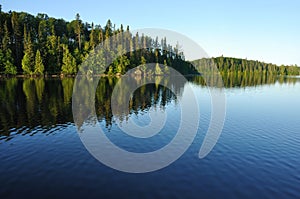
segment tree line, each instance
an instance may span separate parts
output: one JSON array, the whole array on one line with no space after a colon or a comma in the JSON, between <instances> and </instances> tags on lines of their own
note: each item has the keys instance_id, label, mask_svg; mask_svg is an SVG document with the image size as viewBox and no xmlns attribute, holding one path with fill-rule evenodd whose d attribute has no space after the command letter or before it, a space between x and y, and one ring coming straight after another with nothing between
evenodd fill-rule
<instances>
[{"instance_id":1,"label":"tree line","mask_svg":"<svg viewBox=\"0 0 300 199\"><path fill-rule=\"evenodd\" d=\"M62 19L58 19L50 17L46 14L38 14L34 16L25 12L20 12L10 11L7 13L2 11L0 6L0 74L11 74L9 75L22 74L28 75L75 74L78 70L78 66L87 58L89 53L93 51L95 47L107 39L119 33L128 33L119 35L124 38L112 37L124 41L122 45L112 46L113 44L105 46L108 51L112 48L118 49L118 52L111 51L111 53L116 53L120 54L119 58L112 63L106 73L116 74L117 73L124 74L130 68L149 62L159 63L172 66L183 73L190 73L195 71L190 63L184 62L184 57L178 46L173 47L167 43L166 38L160 40L151 38L137 33L134 35L130 33L128 25L125 30L122 24L117 28L109 19L105 26L98 25L83 22L77 13L75 19L69 22ZM164 73L163 69L158 68L156 73ZM154 74L156 71L143 71L148 74ZM131 52L124 55L125 49L130 49ZM145 46L151 46L151 48L141 49Z\"/></svg>"},{"instance_id":2,"label":"tree line","mask_svg":"<svg viewBox=\"0 0 300 199\"><path fill-rule=\"evenodd\" d=\"M34 16L28 13L11 11L7 12L2 12L0 4L0 74L10 75L23 74L33 76L54 75L73 75L77 73L81 63L86 60L89 54L95 52L95 48L104 41L109 38L114 38L112 42L104 46L106 52L110 52L110 56L119 55L105 71L93 70L98 74L104 72L107 74L123 74L130 69L140 65L141 75L157 75L168 74L168 68L158 65L153 69L145 67L145 63L158 63L166 66L170 66L177 70L183 74L197 74L199 70L201 72L213 71L212 64L216 65L218 70L225 74L237 72L247 73L257 73L291 75L299 75L299 67L295 66L278 66L273 64L250 60L225 57L222 56L217 58L197 60L191 63L186 61L183 53L180 49L179 45L173 46L167 43L166 38L160 39L131 33L128 25L125 29L122 24L117 28L110 20L103 26L92 23L83 22L80 18L80 14L76 14L75 19L69 22L62 19L58 19L50 17L46 14L38 14ZM104 65L100 58L98 63L91 63L91 65L98 66Z\"/></svg>"},{"instance_id":3,"label":"tree line","mask_svg":"<svg viewBox=\"0 0 300 199\"><path fill-rule=\"evenodd\" d=\"M255 60L240 59L236 58L219 56L221 57L209 58L205 58L194 61L193 63L198 71L203 72L210 72L214 73L219 71L223 75L235 73L241 73L247 75L257 74L276 75L300 75L300 68L296 65L288 66L284 65L278 66L274 64L270 63L266 63ZM216 67L212 67L213 64Z\"/></svg>"}]
</instances>

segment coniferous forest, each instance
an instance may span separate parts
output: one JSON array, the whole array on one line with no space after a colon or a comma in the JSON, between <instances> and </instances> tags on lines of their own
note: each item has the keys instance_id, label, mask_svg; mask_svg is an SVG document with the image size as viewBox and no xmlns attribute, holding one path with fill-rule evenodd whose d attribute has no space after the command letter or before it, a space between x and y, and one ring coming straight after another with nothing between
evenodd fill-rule
<instances>
[{"instance_id":1,"label":"coniferous forest","mask_svg":"<svg viewBox=\"0 0 300 199\"><path fill-rule=\"evenodd\" d=\"M156 38L151 38L147 36L138 34L133 35L130 33L129 26L124 27L122 24L118 28L109 19L104 26L98 24L83 22L78 13L71 22L50 17L46 14L39 14L36 16L23 12L2 12L1 7L0 8L0 75L11 75L22 74L30 76L57 75L73 75L77 73L79 65L86 59L88 55L95 47L106 39L114 35L124 32L129 33L121 35L131 35L121 39L125 41L123 46L118 46L118 51L122 52L126 49L131 49L132 53L128 53L121 56L115 61L111 65L106 72L108 74L124 74L127 70L146 63L158 63L170 66L174 68L183 74L194 74L206 70L211 64L215 64L220 71L225 74L239 71L245 73L260 73L280 75L299 75L299 67L295 66L278 66L274 64L265 63L257 61L224 57L220 57L209 59L203 59L192 62L198 66L196 67L184 60L184 54L180 50L179 46L174 47L168 44L166 37L160 41ZM153 71L150 69L144 69L143 74L151 75L168 73L165 68L157 68ZM135 50L147 45L152 47L142 50Z\"/></svg>"}]
</instances>

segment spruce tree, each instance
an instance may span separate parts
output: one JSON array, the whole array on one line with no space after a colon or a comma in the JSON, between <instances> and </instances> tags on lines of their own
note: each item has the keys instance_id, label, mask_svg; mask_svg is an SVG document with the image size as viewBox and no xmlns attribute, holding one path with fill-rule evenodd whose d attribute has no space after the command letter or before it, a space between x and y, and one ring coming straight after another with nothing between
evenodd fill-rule
<instances>
[{"instance_id":1,"label":"spruce tree","mask_svg":"<svg viewBox=\"0 0 300 199\"><path fill-rule=\"evenodd\" d=\"M75 74L77 72L76 67L76 61L75 59L69 51L68 47L67 45L63 45L63 63L62 68L61 70L62 74L68 75L71 74Z\"/></svg>"},{"instance_id":2,"label":"spruce tree","mask_svg":"<svg viewBox=\"0 0 300 199\"><path fill-rule=\"evenodd\" d=\"M162 73L162 71L158 63L156 63L155 68L155 75L161 75Z\"/></svg>"},{"instance_id":3,"label":"spruce tree","mask_svg":"<svg viewBox=\"0 0 300 199\"><path fill-rule=\"evenodd\" d=\"M1 61L0 71L6 73L4 74L9 74L14 75L17 73L17 69L15 65L14 64L14 60L12 56L12 52L9 46L10 37L7 25L7 21L5 21L4 28L4 36L2 40L2 46L3 52L1 49L0 55L1 53L0 63Z\"/></svg>"},{"instance_id":4,"label":"spruce tree","mask_svg":"<svg viewBox=\"0 0 300 199\"><path fill-rule=\"evenodd\" d=\"M34 74L41 75L43 75L44 70L44 66L43 64L41 55L39 50L37 50L35 58L35 67Z\"/></svg>"},{"instance_id":5,"label":"spruce tree","mask_svg":"<svg viewBox=\"0 0 300 199\"><path fill-rule=\"evenodd\" d=\"M24 73L27 74L32 75L34 72L35 59L34 58L33 45L31 40L30 33L27 34L26 30L26 26L24 26L24 55L22 61L22 68Z\"/></svg>"}]
</instances>

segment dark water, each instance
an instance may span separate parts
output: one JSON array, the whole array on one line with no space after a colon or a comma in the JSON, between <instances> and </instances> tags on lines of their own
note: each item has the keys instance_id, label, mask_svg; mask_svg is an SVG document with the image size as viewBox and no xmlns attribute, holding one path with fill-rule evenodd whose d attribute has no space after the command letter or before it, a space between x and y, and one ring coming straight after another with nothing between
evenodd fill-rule
<instances>
[{"instance_id":1,"label":"dark water","mask_svg":"<svg viewBox=\"0 0 300 199\"><path fill-rule=\"evenodd\" d=\"M196 94L201 114L200 124L196 138L185 154L169 166L159 171L141 174L124 173L110 168L98 162L84 147L78 135L73 119L71 101L74 80L66 78L62 79L0 79L0 198L192 198L300 198L300 79L279 77L245 77L237 76L224 79L227 107L226 120L220 139L210 154L203 159L198 159L198 153L209 124L211 107L209 92L199 77L190 78L190 82ZM184 90L184 85L175 85L175 93L161 86L150 84L136 90L129 105L129 114L119 113L112 114L110 107L110 97L114 86L118 80L113 78L102 78L99 83L96 95L96 112L102 128L111 141L120 147L132 152L147 152L159 149L171 141L177 130L180 118L180 108L177 101ZM141 125L148 125L150 111L162 111L169 115L162 133L149 139L134 139L121 133L116 121L126 122L126 118L131 118ZM165 81L163 77L158 81Z\"/></svg>"}]
</instances>

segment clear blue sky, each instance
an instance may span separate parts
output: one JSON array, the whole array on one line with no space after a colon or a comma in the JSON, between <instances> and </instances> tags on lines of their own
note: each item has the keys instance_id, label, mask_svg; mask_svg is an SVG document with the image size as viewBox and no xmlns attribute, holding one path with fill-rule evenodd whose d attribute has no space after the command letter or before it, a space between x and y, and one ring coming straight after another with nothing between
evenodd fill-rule
<instances>
[{"instance_id":1,"label":"clear blue sky","mask_svg":"<svg viewBox=\"0 0 300 199\"><path fill-rule=\"evenodd\" d=\"M247 1L239 0L210 0L178 1L161 0L143 1L134 0L130 1L120 0L110 0L106 1L92 0L2 0L1 2L3 11L15 10L28 12L35 15L38 13L45 13L51 16L68 20L74 20L76 12L81 14L82 21L93 22L104 26L108 18L118 26L122 23L124 25L130 25L130 29L149 28L164 28L176 31L189 37L195 41L211 56L220 56L220 55L252 59L279 64L295 64L300 65L300 0L251 0Z\"/></svg>"}]
</instances>

